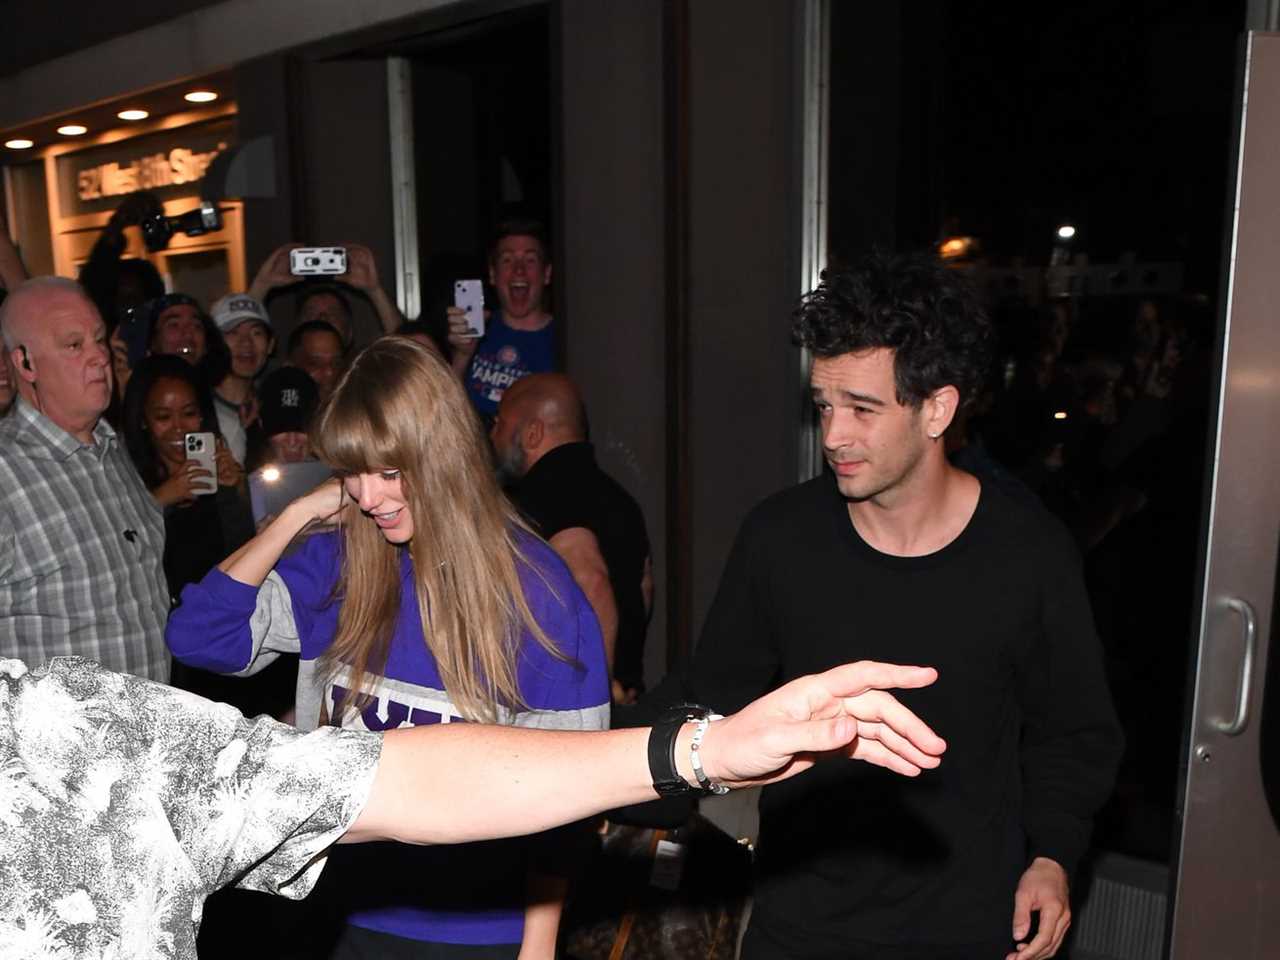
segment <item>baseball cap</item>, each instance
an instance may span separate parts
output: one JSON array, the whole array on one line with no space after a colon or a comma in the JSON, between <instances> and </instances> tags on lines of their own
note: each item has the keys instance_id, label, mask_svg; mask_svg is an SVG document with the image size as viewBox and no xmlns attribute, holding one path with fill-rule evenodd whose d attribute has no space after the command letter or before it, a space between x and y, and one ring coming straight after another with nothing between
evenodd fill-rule
<instances>
[{"instance_id":1,"label":"baseball cap","mask_svg":"<svg viewBox=\"0 0 1280 960\"><path fill-rule=\"evenodd\" d=\"M282 367L270 374L262 383L259 389L259 412L264 436L270 437L283 432L306 432L319 402L319 394L315 383L305 371L294 367Z\"/></svg>"},{"instance_id":2,"label":"baseball cap","mask_svg":"<svg viewBox=\"0 0 1280 960\"><path fill-rule=\"evenodd\" d=\"M211 310L212 319L220 332L224 333L228 332L243 322L251 320L261 322L270 329L271 325L269 316L261 303L246 293L229 293L214 303Z\"/></svg>"}]
</instances>

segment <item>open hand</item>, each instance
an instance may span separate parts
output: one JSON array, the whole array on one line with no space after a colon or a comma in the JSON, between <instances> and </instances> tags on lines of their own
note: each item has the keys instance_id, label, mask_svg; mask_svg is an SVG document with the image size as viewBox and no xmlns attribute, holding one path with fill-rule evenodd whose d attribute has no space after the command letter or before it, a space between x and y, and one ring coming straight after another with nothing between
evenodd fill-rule
<instances>
[{"instance_id":1,"label":"open hand","mask_svg":"<svg viewBox=\"0 0 1280 960\"><path fill-rule=\"evenodd\" d=\"M909 777L937 766L947 745L924 722L884 690L925 687L937 679L936 669L862 661L796 680L752 703L735 715L710 725L701 749L701 759L710 779L732 786L747 786L780 781L811 767L820 754L834 753L880 765Z\"/></svg>"}]
</instances>

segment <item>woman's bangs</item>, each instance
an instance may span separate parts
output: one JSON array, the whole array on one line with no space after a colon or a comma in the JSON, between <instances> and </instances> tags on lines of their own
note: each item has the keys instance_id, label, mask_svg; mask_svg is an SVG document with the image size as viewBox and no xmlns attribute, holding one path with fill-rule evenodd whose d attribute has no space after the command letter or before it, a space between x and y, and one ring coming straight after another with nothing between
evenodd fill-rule
<instances>
[{"instance_id":1,"label":"woman's bangs","mask_svg":"<svg viewBox=\"0 0 1280 960\"><path fill-rule=\"evenodd\" d=\"M403 446L377 404L368 403L359 390L339 390L317 421L312 443L319 458L341 474L371 473L389 469L402 469Z\"/></svg>"}]
</instances>

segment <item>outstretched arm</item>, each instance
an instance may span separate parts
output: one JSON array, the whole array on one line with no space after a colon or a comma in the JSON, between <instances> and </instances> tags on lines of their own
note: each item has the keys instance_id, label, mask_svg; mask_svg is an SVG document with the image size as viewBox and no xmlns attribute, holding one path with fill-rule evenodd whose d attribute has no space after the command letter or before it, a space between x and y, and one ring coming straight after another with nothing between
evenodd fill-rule
<instances>
[{"instance_id":1,"label":"outstretched arm","mask_svg":"<svg viewBox=\"0 0 1280 960\"><path fill-rule=\"evenodd\" d=\"M401 729L386 733L381 761L367 805L345 836L345 842L391 839L416 843L462 842L537 832L610 809L655 798L647 757L647 728L591 732L556 732L470 724L450 724ZM937 766L946 743L885 689L925 687L937 679L934 669L861 662L793 681L723 720L711 723L699 754L710 779L734 788L780 781L809 768L824 753L873 762L910 777ZM684 724L674 746L678 770L689 783L695 782L690 759L693 724ZM437 774L442 768L452 771L446 779Z\"/></svg>"},{"instance_id":2,"label":"outstretched arm","mask_svg":"<svg viewBox=\"0 0 1280 960\"><path fill-rule=\"evenodd\" d=\"M393 333L404 323L404 318L381 284L377 273L375 260L371 251L368 247L358 244L348 244L348 272L336 278L344 281L367 296L376 313L383 333Z\"/></svg>"},{"instance_id":3,"label":"outstretched arm","mask_svg":"<svg viewBox=\"0 0 1280 960\"><path fill-rule=\"evenodd\" d=\"M296 283L300 279L292 274L290 268L290 252L303 245L296 242L291 242L282 245L274 250L262 264L250 285L248 295L265 306L273 291L278 288Z\"/></svg>"},{"instance_id":4,"label":"outstretched arm","mask_svg":"<svg viewBox=\"0 0 1280 960\"><path fill-rule=\"evenodd\" d=\"M0 208L0 286L8 290L12 290L29 277L16 248L12 242L2 208Z\"/></svg>"}]
</instances>

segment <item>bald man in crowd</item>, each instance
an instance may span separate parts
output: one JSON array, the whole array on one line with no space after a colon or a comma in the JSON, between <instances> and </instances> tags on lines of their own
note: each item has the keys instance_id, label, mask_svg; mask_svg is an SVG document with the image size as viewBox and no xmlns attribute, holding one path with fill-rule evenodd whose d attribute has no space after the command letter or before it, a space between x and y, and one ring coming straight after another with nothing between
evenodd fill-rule
<instances>
[{"instance_id":1,"label":"bald man in crowd","mask_svg":"<svg viewBox=\"0 0 1280 960\"><path fill-rule=\"evenodd\" d=\"M642 512L633 497L597 465L592 444L587 441L586 413L578 390L569 378L559 373L525 375L504 392L491 432L499 473L514 501L566 563L599 618L610 664L614 702L631 703L643 689L643 642L652 602L652 581L648 538Z\"/></svg>"},{"instance_id":2,"label":"bald man in crowd","mask_svg":"<svg viewBox=\"0 0 1280 960\"><path fill-rule=\"evenodd\" d=\"M39 663L60 655L84 655L113 670L167 682L170 662L162 638L170 602L162 566L164 531L161 509L148 492L113 429L101 418L112 396L112 367L105 326L97 308L77 282L63 278L41 276L18 285L0 305L0 333L20 394L9 415L0 421L0 656Z\"/></svg>"}]
</instances>

